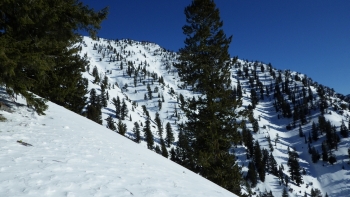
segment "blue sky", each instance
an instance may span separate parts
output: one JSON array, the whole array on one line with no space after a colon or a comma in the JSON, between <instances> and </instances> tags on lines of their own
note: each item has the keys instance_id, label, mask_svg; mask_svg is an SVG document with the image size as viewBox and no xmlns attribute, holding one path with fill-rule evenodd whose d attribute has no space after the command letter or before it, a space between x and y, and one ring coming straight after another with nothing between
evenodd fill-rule
<instances>
[{"instance_id":1,"label":"blue sky","mask_svg":"<svg viewBox=\"0 0 350 197\"><path fill-rule=\"evenodd\" d=\"M263 1L259 0L216 0L224 25L224 30L227 35L234 35L229 50L231 56L237 56L241 59L271 63L275 68L283 70L288 69L305 74L321 84L331 87L336 91L343 94L350 94L350 1L346 0L312 0L296 0L292 1L270 0ZM169 50L176 51L184 46L184 36L182 32L182 27L185 23L184 8L192 2L188 0L153 0L149 1L141 0L82 0L82 2L97 10L101 9L106 6L110 7L108 19L102 23L102 28L99 32L100 37L112 39L120 39L127 38L140 41L148 41L156 43Z\"/></svg>"}]
</instances>

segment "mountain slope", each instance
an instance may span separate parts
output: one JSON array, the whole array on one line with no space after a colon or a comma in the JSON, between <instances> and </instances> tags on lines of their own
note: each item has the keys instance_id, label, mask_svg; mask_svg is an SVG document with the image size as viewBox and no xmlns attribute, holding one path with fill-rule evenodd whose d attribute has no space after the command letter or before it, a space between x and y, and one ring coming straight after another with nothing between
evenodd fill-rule
<instances>
[{"instance_id":1,"label":"mountain slope","mask_svg":"<svg viewBox=\"0 0 350 197\"><path fill-rule=\"evenodd\" d=\"M11 107L12 112L0 111L5 121L0 123L0 196L127 196L236 196L226 190L151 151L146 149L110 130L61 107L49 102L49 108L44 116L37 116L35 112L23 105L15 104L7 99L3 89L1 89L1 102ZM25 147L26 143L31 144Z\"/></svg>"},{"instance_id":2,"label":"mountain slope","mask_svg":"<svg viewBox=\"0 0 350 197\"><path fill-rule=\"evenodd\" d=\"M120 121L127 126L125 138L84 118L65 111L51 103L47 116L39 117L25 107L14 107L15 113L1 112L8 121L1 123L0 134L2 155L1 160L6 162L0 166L0 172L8 175L0 181L7 186L1 192L13 194L34 196L40 192L50 192L51 188L57 188L55 195L77 195L106 195L113 190L118 192L109 195L124 196L132 195L141 196L202 196L226 196L226 190L209 188L214 186L206 186L207 182L196 181L186 176L192 173L148 150L144 135L141 130L141 141L139 145L129 141L135 139L133 128L136 121L142 128L149 116L151 123L151 130L156 144L151 149L160 153L161 140L166 138L165 125L169 122L174 132L175 140L167 150L168 152L177 146L178 125L187 120L181 108L183 99L197 97L190 87L183 86L173 65L178 62L178 54L167 50L154 43L129 40L114 40L102 39L94 40L84 36L80 55L91 63L83 75L89 80L89 90L95 89L100 98L108 96L106 107L102 108L102 125L107 126L106 119L110 116L116 123ZM347 196L350 191L350 171L348 151L350 138L342 136L340 130L343 122L349 128L349 103L345 97L299 73L288 70L279 70L268 64L239 60L232 66L231 77L233 93L237 97L240 88L244 107L250 110L251 114L245 121L247 130L252 136L252 141L257 141L261 148L273 156L280 171L278 176L267 168L264 182L258 180L256 187L242 186L242 194L252 192L252 196L258 196L271 191L274 196L281 196L285 187L291 196L299 196L310 195L312 188L330 196ZM322 143L329 141L327 132L318 132L318 140L313 140L311 136L313 123L320 127L319 120L322 116L329 122L333 137L331 142L337 146L327 150L327 155L334 157L336 161L332 164L322 158ZM300 186L290 179L288 160L290 150L296 152L303 180ZM243 177L247 176L248 164L254 160L247 157L249 148L246 142L235 145L234 151L242 168ZM121 121L111 100L118 97L125 101L129 114ZM309 152L309 147L317 149L321 159L314 163ZM15 142L21 139L25 142L32 143L34 147L25 147ZM106 94L102 95L101 83L107 79ZM161 121L160 126L154 121L158 113ZM72 179L69 185L62 183L61 180ZM98 193L100 185L109 185L100 189L106 193ZM15 186L14 181L20 181L19 187ZM46 173L39 173L41 168ZM44 185L45 180L51 184ZM117 184L114 179L120 180ZM9 174L14 171L15 175ZM141 178L135 176L139 174Z\"/></svg>"},{"instance_id":3,"label":"mountain slope","mask_svg":"<svg viewBox=\"0 0 350 197\"><path fill-rule=\"evenodd\" d=\"M349 189L347 164L349 161L347 153L349 138L340 138L337 150L331 149L331 154L335 156L337 162L332 165L322 159L316 163L311 160L311 156L308 152L308 143L322 154L321 145L327 138L324 132L319 134L319 140L305 143L305 137L299 137L299 123L303 133L307 138L311 132L313 122L317 123L321 114L320 106L326 105L323 110L325 119L333 125L338 135L342 121L348 122L349 112L349 105L342 95L336 94L332 89L317 83L305 75L288 70L282 71L274 68L269 64L239 60L232 68L232 87L241 86L243 104L244 108L252 109L252 119L246 121L247 126L253 135L253 139L258 141L262 149L270 149L267 140L268 136L273 142L274 151L270 151L279 166L283 166L283 176L289 177L288 166L288 150L295 150L299 156L299 163L304 172L303 176L303 183L298 187L292 180L287 186L294 195L310 194L312 189L319 189L323 194L327 193L330 196L347 196ZM96 80L92 75L92 71L95 66L101 77L107 76L109 83L116 86L107 90L111 98L118 96L128 101L129 115L132 119L128 118L122 122L127 125L126 137L134 140L133 127L133 122L144 123L148 113L152 121L152 130L156 143L159 147L161 138L166 138L165 134L159 135L157 125L153 120L158 112L162 122L163 130L166 123L171 123L176 139L178 124L185 122L186 118L181 109L181 97L188 98L196 97L196 93L191 91L190 87L184 87L179 79L173 64L178 62L176 53L168 51L153 43L128 40L113 40L103 39L95 40L85 37L80 55L88 57L91 65L88 72L83 75L90 80L89 87L100 90L100 83L92 83ZM252 188L252 192L258 194L265 191L271 191L276 196L280 196L284 187L279 178L267 172L265 182L259 181L257 187ZM235 150L245 176L247 172L247 166L251 159L247 159L246 154L247 146L238 144ZM110 101L108 106L102 109L103 121L110 115L117 121L114 107ZM253 132L253 123L254 119L258 124L257 131ZM329 179L330 176L337 185L330 184ZM140 145L146 147L146 142L142 141ZM176 142L170 146L176 148ZM247 188L243 188L243 193L247 192ZM299 110L307 116L300 115ZM254 94L255 105L252 100ZM105 120L102 125L107 125ZM284 108L289 107L289 111ZM274 142L278 135L278 140Z\"/></svg>"}]
</instances>

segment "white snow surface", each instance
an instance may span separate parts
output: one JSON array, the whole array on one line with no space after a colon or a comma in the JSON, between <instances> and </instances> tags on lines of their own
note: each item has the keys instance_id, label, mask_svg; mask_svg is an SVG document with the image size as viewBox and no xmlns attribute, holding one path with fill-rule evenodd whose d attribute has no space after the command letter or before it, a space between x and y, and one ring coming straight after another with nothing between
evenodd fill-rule
<instances>
[{"instance_id":1,"label":"white snow surface","mask_svg":"<svg viewBox=\"0 0 350 197\"><path fill-rule=\"evenodd\" d=\"M44 116L39 116L32 110L23 105L12 104L13 113L0 111L0 114L8 120L0 123L0 196L4 197L23 196L66 196L70 197L77 196L140 196L144 197L157 196L236 196L228 191L152 151L151 151L112 131L64 108L49 102L49 108ZM24 146L16 141L20 141L31 144L33 146Z\"/></svg>"}]
</instances>

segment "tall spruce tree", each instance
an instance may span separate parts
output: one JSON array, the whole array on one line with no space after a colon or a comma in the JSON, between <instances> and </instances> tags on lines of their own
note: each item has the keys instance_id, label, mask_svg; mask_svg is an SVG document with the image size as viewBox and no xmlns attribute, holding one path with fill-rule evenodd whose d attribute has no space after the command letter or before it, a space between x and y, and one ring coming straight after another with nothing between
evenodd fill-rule
<instances>
[{"instance_id":1,"label":"tall spruce tree","mask_svg":"<svg viewBox=\"0 0 350 197\"><path fill-rule=\"evenodd\" d=\"M145 122L145 125L143 129L144 133L144 136L146 140L148 149L153 149L154 141L154 137L151 130L150 122L150 118L148 116Z\"/></svg>"},{"instance_id":2,"label":"tall spruce tree","mask_svg":"<svg viewBox=\"0 0 350 197\"><path fill-rule=\"evenodd\" d=\"M100 27L101 21L107 17L107 8L97 12L77 0L56 1L52 0L41 1L37 0L9 0L0 3L0 84L5 84L7 92L12 95L15 94L21 94L26 98L27 104L34 107L38 114L44 114L44 111L47 107L45 103L46 99L50 99L59 104L72 110L80 113L85 103L86 85L85 87L81 73L87 64L85 60L77 56L76 54L80 46L76 44L82 40L78 30L84 30L89 32L92 37L96 37L96 32ZM43 97L44 99L35 97L33 93Z\"/></svg>"},{"instance_id":3,"label":"tall spruce tree","mask_svg":"<svg viewBox=\"0 0 350 197\"><path fill-rule=\"evenodd\" d=\"M142 142L141 141L140 128L140 127L138 123L139 122L134 122L134 126L133 131L135 137L134 141L138 143Z\"/></svg>"},{"instance_id":4,"label":"tall spruce tree","mask_svg":"<svg viewBox=\"0 0 350 197\"><path fill-rule=\"evenodd\" d=\"M175 65L178 69L179 75L186 87L190 86L193 91L201 94L198 98L189 100L186 103L185 112L188 119L183 128L184 136L187 137L189 151L187 149L186 158L180 158L187 161L186 166L210 180L236 194L240 194L241 173L240 167L237 165L235 156L232 152L232 145L239 142L239 136L237 132L238 125L235 121L241 113L237 113L237 108L241 106L241 100L234 101L231 97L232 90L230 76L230 70L232 63L228 50L232 37L227 37L222 29L223 23L220 18L219 12L213 0L193 0L191 4L185 8L186 22L188 23L183 27L183 31L186 37L185 42L185 47L180 50L180 58L181 63Z\"/></svg>"},{"instance_id":5,"label":"tall spruce tree","mask_svg":"<svg viewBox=\"0 0 350 197\"><path fill-rule=\"evenodd\" d=\"M166 132L165 143L167 147L170 147L172 143L173 143L175 139L174 136L170 122L169 121L166 125Z\"/></svg>"}]
</instances>

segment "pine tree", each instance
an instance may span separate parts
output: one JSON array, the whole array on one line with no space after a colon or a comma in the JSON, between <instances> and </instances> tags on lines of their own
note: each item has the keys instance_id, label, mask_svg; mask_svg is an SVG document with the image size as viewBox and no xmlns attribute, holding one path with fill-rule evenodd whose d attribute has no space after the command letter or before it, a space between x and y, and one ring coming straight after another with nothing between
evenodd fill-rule
<instances>
[{"instance_id":1,"label":"pine tree","mask_svg":"<svg viewBox=\"0 0 350 197\"><path fill-rule=\"evenodd\" d=\"M87 108L86 117L91 120L92 120L97 123L102 124L102 120L101 105L98 96L96 95L96 91L95 89L91 89L90 94L90 106L89 104Z\"/></svg>"},{"instance_id":2,"label":"pine tree","mask_svg":"<svg viewBox=\"0 0 350 197\"><path fill-rule=\"evenodd\" d=\"M345 124L343 120L342 123L340 127L340 135L341 133L342 137L347 138L349 136L349 132L347 126L346 128Z\"/></svg>"},{"instance_id":3,"label":"pine tree","mask_svg":"<svg viewBox=\"0 0 350 197\"><path fill-rule=\"evenodd\" d=\"M115 123L112 117L110 116L108 116L107 120L106 118L107 124L107 128L108 128L113 131L117 130L116 129L115 125L113 124Z\"/></svg>"},{"instance_id":4,"label":"pine tree","mask_svg":"<svg viewBox=\"0 0 350 197\"><path fill-rule=\"evenodd\" d=\"M46 99L51 99L63 106L80 113L84 105L84 98L86 91L86 87L77 84L82 84L82 79L81 72L87 64L84 59L76 56L80 46L74 45L82 40L78 33L81 29L89 32L92 37L96 37L96 30L100 28L99 24L107 15L107 9L96 12L77 0L57 1L50 0L46 1L35 2L28 0L19 1L13 0L8 0L0 4L1 13L0 20L0 84L5 84L7 92L11 95L16 94L20 94L25 97L28 105L34 107L38 114L43 114L47 108ZM44 99L36 97L33 93L43 97ZM51 88L55 89L49 92L45 91ZM66 77L63 73L67 73Z\"/></svg>"},{"instance_id":5,"label":"pine tree","mask_svg":"<svg viewBox=\"0 0 350 197\"><path fill-rule=\"evenodd\" d=\"M282 197L289 197L288 193L285 187L283 188Z\"/></svg>"},{"instance_id":6,"label":"pine tree","mask_svg":"<svg viewBox=\"0 0 350 197\"><path fill-rule=\"evenodd\" d=\"M127 106L125 102L125 98L124 100L123 98L122 103L120 111L120 117L123 121L124 120L126 119L124 118L128 116L128 110Z\"/></svg>"},{"instance_id":7,"label":"pine tree","mask_svg":"<svg viewBox=\"0 0 350 197\"><path fill-rule=\"evenodd\" d=\"M169 121L166 125L166 133L165 142L167 147L171 147L170 146L174 141L175 140L172 129L170 122Z\"/></svg>"},{"instance_id":8,"label":"pine tree","mask_svg":"<svg viewBox=\"0 0 350 197\"><path fill-rule=\"evenodd\" d=\"M255 166L252 162L249 162L248 167L248 171L246 177L246 179L250 181L251 183L251 187L255 187L257 184L257 180L258 182L257 177L258 177Z\"/></svg>"},{"instance_id":9,"label":"pine tree","mask_svg":"<svg viewBox=\"0 0 350 197\"><path fill-rule=\"evenodd\" d=\"M134 126L133 131L135 138L135 142L140 143L141 141L140 127L138 123L139 122L134 122Z\"/></svg>"},{"instance_id":10,"label":"pine tree","mask_svg":"<svg viewBox=\"0 0 350 197\"><path fill-rule=\"evenodd\" d=\"M156 116L154 120L158 128L158 134L161 139L162 137L163 129L159 114L157 111L155 115L156 115Z\"/></svg>"},{"instance_id":11,"label":"pine tree","mask_svg":"<svg viewBox=\"0 0 350 197\"><path fill-rule=\"evenodd\" d=\"M121 103L118 95L116 100L114 97L112 100L112 102L115 107L116 117L119 118L120 118L121 114Z\"/></svg>"},{"instance_id":12,"label":"pine tree","mask_svg":"<svg viewBox=\"0 0 350 197\"><path fill-rule=\"evenodd\" d=\"M295 183L299 186L302 182L302 176L300 172L300 166L298 160L298 154L294 151L289 151L289 156L288 163L287 163L289 167L289 171L291 178L291 180L295 181Z\"/></svg>"},{"instance_id":13,"label":"pine tree","mask_svg":"<svg viewBox=\"0 0 350 197\"><path fill-rule=\"evenodd\" d=\"M100 86L101 90L100 98L101 100L101 104L103 107L107 107L107 99L106 95L105 86L103 85Z\"/></svg>"},{"instance_id":14,"label":"pine tree","mask_svg":"<svg viewBox=\"0 0 350 197\"><path fill-rule=\"evenodd\" d=\"M299 135L300 137L304 137L304 134L300 123L299 126Z\"/></svg>"},{"instance_id":15,"label":"pine tree","mask_svg":"<svg viewBox=\"0 0 350 197\"><path fill-rule=\"evenodd\" d=\"M150 100L152 100L153 96L152 95L152 91L149 84L147 84L148 98Z\"/></svg>"},{"instance_id":16,"label":"pine tree","mask_svg":"<svg viewBox=\"0 0 350 197\"><path fill-rule=\"evenodd\" d=\"M125 124L119 119L118 123L117 124L117 131L119 134L124 136L127 130L127 128L126 124Z\"/></svg>"},{"instance_id":17,"label":"pine tree","mask_svg":"<svg viewBox=\"0 0 350 197\"><path fill-rule=\"evenodd\" d=\"M168 158L169 155L167 150L166 147L164 140L161 138L160 142L161 146L162 157L163 156L166 158Z\"/></svg>"},{"instance_id":18,"label":"pine tree","mask_svg":"<svg viewBox=\"0 0 350 197\"><path fill-rule=\"evenodd\" d=\"M240 194L241 173L236 161L235 157L231 152L231 144L239 142L237 130L238 124L231 120L237 119L239 115L236 111L241 105L241 100L233 101L231 98L231 84L230 75L231 61L228 50L232 37L227 38L222 29L223 23L220 19L219 12L215 4L212 0L193 0L191 4L185 8L185 12L187 24L183 27L183 31L186 36L184 48L180 49L180 63L176 65L180 77L185 84L191 86L193 90L203 95L195 100L188 100L185 111L188 119L183 128L184 134L188 139L191 151L186 152L194 155L188 155L189 162L193 164L192 170L234 193Z\"/></svg>"},{"instance_id":19,"label":"pine tree","mask_svg":"<svg viewBox=\"0 0 350 197\"><path fill-rule=\"evenodd\" d=\"M265 180L265 165L264 165L262 152L259 145L258 141L255 141L254 146L254 153L253 160L257 170L260 179L263 183Z\"/></svg>"},{"instance_id":20,"label":"pine tree","mask_svg":"<svg viewBox=\"0 0 350 197\"><path fill-rule=\"evenodd\" d=\"M144 133L144 136L146 140L148 149L152 149L151 150L153 149L154 141L153 136L150 125L150 118L148 117L145 122L145 125L143 129Z\"/></svg>"}]
</instances>

